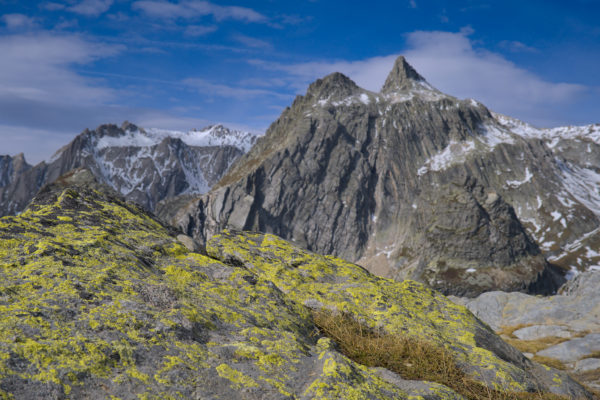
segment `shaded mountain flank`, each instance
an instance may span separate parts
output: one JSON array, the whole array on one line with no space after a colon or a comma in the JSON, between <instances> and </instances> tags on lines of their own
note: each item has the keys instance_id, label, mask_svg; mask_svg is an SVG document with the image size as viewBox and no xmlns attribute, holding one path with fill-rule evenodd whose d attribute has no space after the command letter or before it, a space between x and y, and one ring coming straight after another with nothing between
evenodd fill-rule
<instances>
[{"instance_id":1,"label":"shaded mountain flank","mask_svg":"<svg viewBox=\"0 0 600 400\"><path fill-rule=\"evenodd\" d=\"M94 130L86 130L59 151L48 161L44 161L33 167L26 165L22 155L16 156L11 164L4 161L11 158L0 158L0 215L13 215L23 210L42 186L53 181L74 168L86 167L101 181L109 185L124 195L128 200L133 201L152 211L160 200L182 194L200 194L206 192L218 181L233 162L251 147L256 138L255 134L228 129L220 125L210 126L198 131L183 132L140 128L126 121L121 127L110 124L102 125ZM13 176L9 180L4 177Z\"/></svg>"},{"instance_id":2,"label":"shaded mountain flank","mask_svg":"<svg viewBox=\"0 0 600 400\"><path fill-rule=\"evenodd\" d=\"M298 96L247 154L238 160L210 192L187 203L176 215L170 214L167 219L201 242L226 228L272 233L312 251L338 256L356 262L378 275L399 280L406 278L417 279L446 294L474 296L488 290L522 291L545 294L554 293L563 282L566 271L572 275L599 262L600 164L600 126L536 129L517 120L494 113L475 100L460 100L436 90L403 59L399 56L380 93L365 90L338 72L312 83L304 96Z\"/></svg>"},{"instance_id":3,"label":"shaded mountain flank","mask_svg":"<svg viewBox=\"0 0 600 400\"><path fill-rule=\"evenodd\" d=\"M98 184L88 170L77 170L42 189L24 212L0 220L0 397L8 399L79 399L83 398L140 399L478 399L592 399L593 395L563 372L532 362L505 342L465 308L452 303L446 297L414 281L397 282L370 274L359 266L334 257L314 254L270 234L226 231L209 239L205 255L187 249L192 240L167 227L141 208L127 202L109 187ZM441 383L413 376L409 379L384 367L362 365L342 353L338 342L322 334L313 315L320 310L335 314L387 337L409 339L431 352L447 354L446 362L465 378L453 389ZM465 391L460 383L467 381L487 397Z\"/></svg>"}]
</instances>

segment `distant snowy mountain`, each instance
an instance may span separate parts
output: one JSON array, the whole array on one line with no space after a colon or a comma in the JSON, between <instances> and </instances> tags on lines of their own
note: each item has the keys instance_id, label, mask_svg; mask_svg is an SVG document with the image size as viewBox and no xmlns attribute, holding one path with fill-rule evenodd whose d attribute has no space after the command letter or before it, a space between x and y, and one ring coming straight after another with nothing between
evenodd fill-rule
<instances>
[{"instance_id":1,"label":"distant snowy mountain","mask_svg":"<svg viewBox=\"0 0 600 400\"><path fill-rule=\"evenodd\" d=\"M572 274L584 269L600 269L600 124L540 129L518 120L498 113L492 113L495 119L512 132L532 142L541 142L547 150L546 157L554 166L553 172L540 169L537 173L527 170L530 178L515 188L514 204L517 214L551 262L571 268ZM534 194L535 189L530 181L534 178L539 192ZM528 197L528 201L523 200Z\"/></svg>"},{"instance_id":2,"label":"distant snowy mountain","mask_svg":"<svg viewBox=\"0 0 600 400\"><path fill-rule=\"evenodd\" d=\"M82 167L89 168L99 180L111 186L129 199L151 210L163 199L183 194L202 194L218 181L233 162L248 150L257 139L258 134L229 129L221 125L213 125L202 129L185 132L156 129L144 129L127 122L120 127L113 125L103 125L94 130L86 130L57 152L49 161L41 163L18 174L18 178L10 181L1 174L4 169L0 168L0 178L7 182L0 189L0 215L12 214L21 211L44 184L51 182L71 169ZM1 168L4 160L0 159Z\"/></svg>"}]
</instances>

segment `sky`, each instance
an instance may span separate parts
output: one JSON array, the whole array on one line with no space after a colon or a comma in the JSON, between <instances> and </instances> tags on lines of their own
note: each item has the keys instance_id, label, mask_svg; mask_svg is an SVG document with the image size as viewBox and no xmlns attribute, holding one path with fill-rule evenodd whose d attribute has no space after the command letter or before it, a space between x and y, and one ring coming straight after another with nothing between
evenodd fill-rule
<instances>
[{"instance_id":1,"label":"sky","mask_svg":"<svg viewBox=\"0 0 600 400\"><path fill-rule=\"evenodd\" d=\"M403 55L433 86L456 97L477 99L494 111L507 114L539 127L600 123L600 0L529 0L525 1L425 0L364 1L346 0L244 1L152 0L56 0L46 1L0 0L0 154L24 153L30 164L46 159L86 128L128 120L142 127L187 130L219 122L234 128L263 132L314 80L339 70L364 88L378 92L398 55Z\"/></svg>"}]
</instances>

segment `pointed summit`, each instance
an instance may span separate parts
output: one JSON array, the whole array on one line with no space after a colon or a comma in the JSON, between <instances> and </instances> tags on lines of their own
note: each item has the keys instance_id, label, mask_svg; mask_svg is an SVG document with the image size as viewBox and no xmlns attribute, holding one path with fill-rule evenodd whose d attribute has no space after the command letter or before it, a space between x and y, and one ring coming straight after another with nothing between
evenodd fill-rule
<instances>
[{"instance_id":1,"label":"pointed summit","mask_svg":"<svg viewBox=\"0 0 600 400\"><path fill-rule=\"evenodd\" d=\"M396 60L392 70L389 74L381 91L382 93L395 92L405 90L410 90L413 86L413 82L425 82L425 80L406 60L403 56L399 56Z\"/></svg>"}]
</instances>

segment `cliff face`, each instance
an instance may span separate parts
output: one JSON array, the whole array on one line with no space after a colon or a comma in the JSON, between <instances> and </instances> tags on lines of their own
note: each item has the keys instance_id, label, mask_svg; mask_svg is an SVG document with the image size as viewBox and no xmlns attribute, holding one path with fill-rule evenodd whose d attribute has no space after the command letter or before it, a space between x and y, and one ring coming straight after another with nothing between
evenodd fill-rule
<instances>
[{"instance_id":1,"label":"cliff face","mask_svg":"<svg viewBox=\"0 0 600 400\"><path fill-rule=\"evenodd\" d=\"M125 202L118 194L95 182L91 172L80 169L42 189L22 215L0 219L0 396L13 399L114 398L127 399L147 398L334 399L347 398L406 399L422 396L431 399L457 399L464 398L441 384L406 380L387 370L366 367L340 354L334 342L318 334L309 310L326 309L347 315L368 327L382 329L390 335L407 335L447 349L464 373L478 382L503 391L540 391L567 395L573 398L592 398L589 393L563 373L531 362L503 341L463 307L455 305L440 294L410 280L400 283L374 276L358 266L336 258L310 253L269 234L226 232L209 240L205 255L188 250L192 239L178 236L140 208Z\"/></svg>"},{"instance_id":2,"label":"cliff face","mask_svg":"<svg viewBox=\"0 0 600 400\"><path fill-rule=\"evenodd\" d=\"M121 127L114 125L103 125L94 130L85 130L70 143L58 151L50 161L41 163L33 167L22 168L7 185L0 185L0 215L10 215L23 210L28 203L42 186L53 181L70 170L82 167L88 168L100 181L109 185L124 195L128 200L133 201L149 210L154 210L159 201L181 194L198 194L206 192L219 180L232 163L248 149L255 139L256 135L244 132L230 130L220 125L208 127L200 131L183 132L143 129L125 122Z\"/></svg>"},{"instance_id":3,"label":"cliff face","mask_svg":"<svg viewBox=\"0 0 600 400\"><path fill-rule=\"evenodd\" d=\"M561 165L544 140L514 133L506 122L474 100L460 100L437 91L400 56L380 93L365 91L341 74L332 74L310 85L305 96L299 96L249 152L236 163L210 193L189 204L170 220L199 240L205 240L227 227L273 233L314 251L340 256L359 263L379 275L401 280L407 277L420 280L445 293L472 296L488 290L522 290L537 293L553 293L563 281L562 273L546 262L538 244L533 238L532 223L557 234L559 222L546 213L562 201L548 188L564 188ZM564 199L579 207L577 213L570 211L567 224L573 224L573 236L581 235L596 228L599 220L592 211L565 190ZM534 211L539 201L545 212ZM536 212L541 215L535 220L529 219Z\"/></svg>"}]
</instances>

